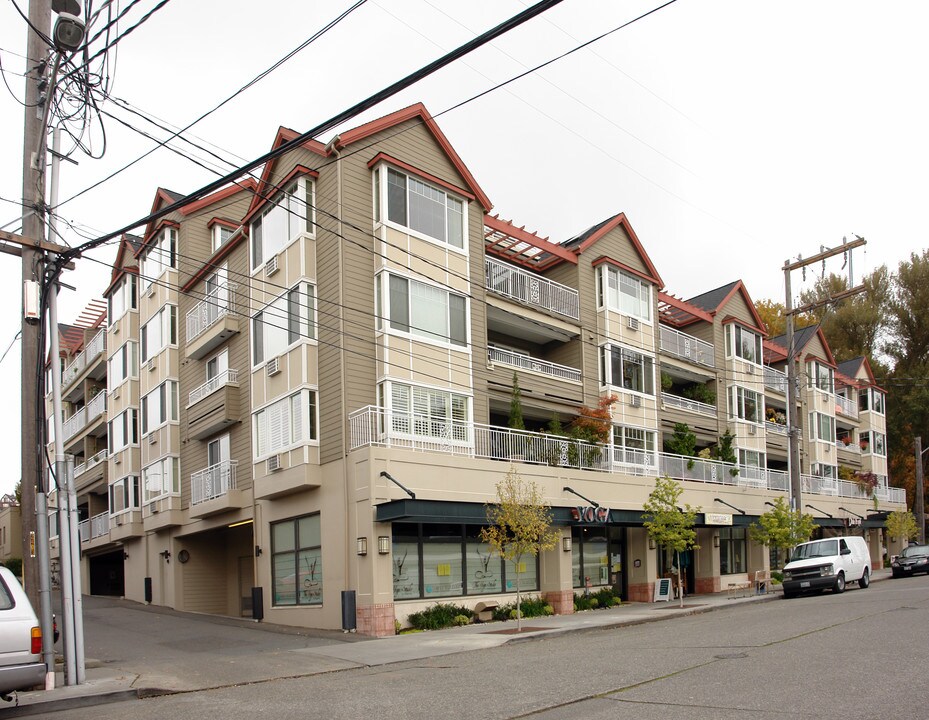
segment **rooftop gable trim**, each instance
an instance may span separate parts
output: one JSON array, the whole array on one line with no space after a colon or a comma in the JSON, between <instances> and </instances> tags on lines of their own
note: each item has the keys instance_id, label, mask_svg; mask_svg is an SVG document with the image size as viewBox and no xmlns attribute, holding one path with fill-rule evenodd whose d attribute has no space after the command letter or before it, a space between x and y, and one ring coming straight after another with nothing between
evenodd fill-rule
<instances>
[{"instance_id":1,"label":"rooftop gable trim","mask_svg":"<svg viewBox=\"0 0 929 720\"><path fill-rule=\"evenodd\" d=\"M597 258L591 262L591 267L596 267L602 264L608 264L621 269L624 271L634 275L660 287L662 282L660 278L651 276L605 255Z\"/></svg>"},{"instance_id":2,"label":"rooftop gable trim","mask_svg":"<svg viewBox=\"0 0 929 720\"><path fill-rule=\"evenodd\" d=\"M117 283L127 271L131 269L123 266L124 257L128 249L134 255L131 238L135 237L125 232L121 237L119 246L111 275L110 282L103 294L106 298ZM137 267L134 272L137 274Z\"/></svg>"},{"instance_id":3,"label":"rooftop gable trim","mask_svg":"<svg viewBox=\"0 0 929 720\"><path fill-rule=\"evenodd\" d=\"M149 215L154 214L164 205L169 205L184 197L160 187L156 191ZM146 226L142 242L140 248L134 253L137 257L142 248L151 238L153 234L153 229L155 221L150 221Z\"/></svg>"},{"instance_id":4,"label":"rooftop gable trim","mask_svg":"<svg viewBox=\"0 0 929 720\"><path fill-rule=\"evenodd\" d=\"M259 185L248 211L242 221L242 225L247 225L267 204L276 193L283 190L284 187L295 178L306 175L318 180L319 175L318 171L306 167L298 164L283 178L274 186L272 191L266 196L264 195L266 188L272 183L266 183L263 177L261 184Z\"/></svg>"},{"instance_id":5,"label":"rooftop gable trim","mask_svg":"<svg viewBox=\"0 0 929 720\"><path fill-rule=\"evenodd\" d=\"M182 207L179 212L183 215L187 216L234 195L242 191L250 191L253 193L257 190L258 184L253 178L246 178L207 196Z\"/></svg>"},{"instance_id":6,"label":"rooftop gable trim","mask_svg":"<svg viewBox=\"0 0 929 720\"><path fill-rule=\"evenodd\" d=\"M752 300L742 280L740 278L727 295L717 306L716 310L712 311L712 315L716 313L734 297L736 293L740 293L749 309L756 324L756 329L760 331L763 336L766 334L765 325Z\"/></svg>"},{"instance_id":7,"label":"rooftop gable trim","mask_svg":"<svg viewBox=\"0 0 929 720\"><path fill-rule=\"evenodd\" d=\"M446 181L403 161L395 158L383 152L379 152L366 164L369 169L382 162L396 166L412 174L420 177L433 184L438 185L470 200L476 200L475 195L469 191Z\"/></svg>"},{"instance_id":8,"label":"rooftop gable trim","mask_svg":"<svg viewBox=\"0 0 929 720\"><path fill-rule=\"evenodd\" d=\"M250 216L256 205L261 202L265 186L269 184L269 179L276 165L280 158L275 158L264 164L258 183L255 196L245 216ZM300 134L293 130L280 126L271 147L272 151L297 138ZM310 139L299 146L324 158L328 157L326 147L318 141Z\"/></svg>"},{"instance_id":9,"label":"rooftop gable trim","mask_svg":"<svg viewBox=\"0 0 929 720\"><path fill-rule=\"evenodd\" d=\"M438 125L422 103L417 103L347 131L334 138L333 143L337 149L341 149L406 121L419 118L436 140L487 213L492 209L493 205Z\"/></svg>"},{"instance_id":10,"label":"rooftop gable trim","mask_svg":"<svg viewBox=\"0 0 929 720\"><path fill-rule=\"evenodd\" d=\"M210 229L217 225L235 230L241 227L241 223L224 218L214 217L207 222L207 228Z\"/></svg>"},{"instance_id":11,"label":"rooftop gable trim","mask_svg":"<svg viewBox=\"0 0 929 720\"><path fill-rule=\"evenodd\" d=\"M180 223L176 221L165 218L161 218L153 228L146 235L143 241L134 252L134 256L138 257L146 250L153 240L160 232L166 228L171 228L180 229Z\"/></svg>"},{"instance_id":12,"label":"rooftop gable trim","mask_svg":"<svg viewBox=\"0 0 929 720\"><path fill-rule=\"evenodd\" d=\"M735 316L731 315L728 315L721 321L723 325L736 324L759 334L764 337L765 332L763 324L756 325L746 322Z\"/></svg>"},{"instance_id":13,"label":"rooftop gable trim","mask_svg":"<svg viewBox=\"0 0 929 720\"><path fill-rule=\"evenodd\" d=\"M617 227L621 225L631 240L636 251L645 264L651 276L645 275L638 271L637 274L650 280L660 289L664 287L664 283L624 213L619 213L582 242L578 247L574 248L574 252L579 255Z\"/></svg>"},{"instance_id":14,"label":"rooftop gable trim","mask_svg":"<svg viewBox=\"0 0 929 720\"><path fill-rule=\"evenodd\" d=\"M183 285L180 289L180 293L187 293L207 276L211 272L216 269L218 264L228 257L232 252L235 249L245 241L247 236L244 227L240 226L227 241L210 256L203 264Z\"/></svg>"}]
</instances>

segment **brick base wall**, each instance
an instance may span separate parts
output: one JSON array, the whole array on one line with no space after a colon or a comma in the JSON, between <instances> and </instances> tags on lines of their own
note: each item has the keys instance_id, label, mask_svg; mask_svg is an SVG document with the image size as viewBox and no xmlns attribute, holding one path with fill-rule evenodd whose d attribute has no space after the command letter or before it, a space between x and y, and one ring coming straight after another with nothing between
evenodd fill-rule
<instances>
[{"instance_id":1,"label":"brick base wall","mask_svg":"<svg viewBox=\"0 0 929 720\"><path fill-rule=\"evenodd\" d=\"M706 594L721 592L721 582L720 577L716 576L717 577L699 577L695 579L695 594Z\"/></svg>"},{"instance_id":2,"label":"brick base wall","mask_svg":"<svg viewBox=\"0 0 929 720\"><path fill-rule=\"evenodd\" d=\"M561 590L542 593L542 598L552 606L556 615L565 615L574 613L574 594L572 590Z\"/></svg>"},{"instance_id":3,"label":"brick base wall","mask_svg":"<svg viewBox=\"0 0 929 720\"><path fill-rule=\"evenodd\" d=\"M652 602L654 595L654 583L644 583L640 584L630 584L628 587L628 600L634 602Z\"/></svg>"},{"instance_id":4,"label":"brick base wall","mask_svg":"<svg viewBox=\"0 0 929 720\"><path fill-rule=\"evenodd\" d=\"M359 634L377 637L385 637L395 635L396 631L394 603L385 603L368 606L358 607L356 611L356 617L357 633Z\"/></svg>"}]
</instances>

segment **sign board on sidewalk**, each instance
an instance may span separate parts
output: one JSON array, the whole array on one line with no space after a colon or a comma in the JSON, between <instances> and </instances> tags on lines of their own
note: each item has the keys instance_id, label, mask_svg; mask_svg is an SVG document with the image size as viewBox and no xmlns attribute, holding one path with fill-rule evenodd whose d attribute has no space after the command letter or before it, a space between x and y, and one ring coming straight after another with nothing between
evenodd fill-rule
<instances>
[{"instance_id":1,"label":"sign board on sidewalk","mask_svg":"<svg viewBox=\"0 0 929 720\"><path fill-rule=\"evenodd\" d=\"M657 602L662 600L667 601L671 600L672 582L670 578L658 578L655 583L654 596L653 602Z\"/></svg>"}]
</instances>

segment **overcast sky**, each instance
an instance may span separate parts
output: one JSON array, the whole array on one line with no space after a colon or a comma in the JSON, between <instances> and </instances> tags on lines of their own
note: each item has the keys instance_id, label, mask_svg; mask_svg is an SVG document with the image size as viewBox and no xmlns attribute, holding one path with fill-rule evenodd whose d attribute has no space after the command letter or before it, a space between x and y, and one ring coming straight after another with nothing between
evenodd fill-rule
<instances>
[{"instance_id":1,"label":"overcast sky","mask_svg":"<svg viewBox=\"0 0 929 720\"><path fill-rule=\"evenodd\" d=\"M926 246L920 218L929 195L927 126L928 2L681 0L544 69L443 115L452 106L659 6L661 2L566 2L344 126L352 126L418 101L426 105L496 207L493 212L559 242L620 211L625 212L671 293L687 298L741 277L754 300L783 297L783 262L860 234L870 243L853 258L856 278L883 263L891 266ZM191 130L235 163L268 151L278 125L306 130L527 7L521 0L370 0L329 33ZM352 1L235 3L174 0L118 44L112 94L156 118L181 127L211 108L348 8ZM93 234L117 229L147 214L158 185L186 194L217 177L162 148L124 173L60 208L62 216ZM68 198L152 147L152 142L104 117L107 142L102 160L75 153L79 165L62 164L60 200ZM0 392L6 402L0 423L0 450L9 474L0 475L0 492L11 491L18 477L20 372L17 342L0 365ZM0 86L0 198L21 198L22 107ZM107 286L115 245L93 253L64 279L78 289L62 295L60 321L69 322ZM26 27L9 1L0 3L0 59L12 91L22 100ZM20 265L14 257L0 256L0 353L12 341L20 325ZM119 27L125 29L158 3L142 0ZM159 132L108 102L101 107L150 132ZM19 207L0 200L0 228L17 217ZM99 123L91 131L95 153L102 149ZM793 278L794 291L803 289L802 277ZM68 230L71 245L83 241Z\"/></svg>"}]
</instances>

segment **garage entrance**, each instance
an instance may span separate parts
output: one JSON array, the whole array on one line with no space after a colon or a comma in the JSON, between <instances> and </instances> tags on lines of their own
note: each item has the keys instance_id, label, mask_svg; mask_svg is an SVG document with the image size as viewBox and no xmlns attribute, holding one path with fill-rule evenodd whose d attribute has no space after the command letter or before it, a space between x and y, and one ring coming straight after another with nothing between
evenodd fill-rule
<instances>
[{"instance_id":1,"label":"garage entrance","mask_svg":"<svg viewBox=\"0 0 929 720\"><path fill-rule=\"evenodd\" d=\"M120 550L89 557L90 595L96 595L122 597L125 593L124 552Z\"/></svg>"}]
</instances>

